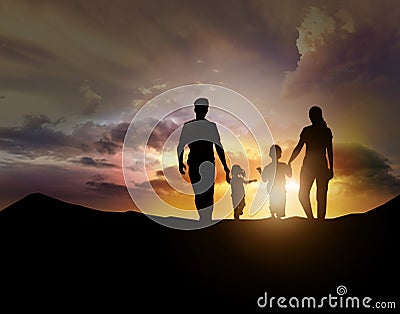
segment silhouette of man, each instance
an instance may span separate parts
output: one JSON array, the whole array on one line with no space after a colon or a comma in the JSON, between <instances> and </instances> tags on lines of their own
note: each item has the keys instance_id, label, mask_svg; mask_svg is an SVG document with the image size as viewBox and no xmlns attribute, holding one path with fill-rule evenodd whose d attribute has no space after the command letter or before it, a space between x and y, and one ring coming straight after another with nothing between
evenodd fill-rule
<instances>
[{"instance_id":1,"label":"silhouette of man","mask_svg":"<svg viewBox=\"0 0 400 314\"><path fill-rule=\"evenodd\" d=\"M332 136L331 130L324 121L321 108L317 106L312 106L309 110L309 117L312 124L303 128L299 141L292 153L288 163L290 164L299 154L304 144L306 145L306 151L300 174L300 179L299 200L308 218L314 219L310 200L310 191L315 179L316 182L317 192L317 217L319 221L325 219L328 187L329 180L333 178L333 159ZM328 161L326 157L328 155Z\"/></svg>"},{"instance_id":2,"label":"silhouette of man","mask_svg":"<svg viewBox=\"0 0 400 314\"><path fill-rule=\"evenodd\" d=\"M181 174L185 174L186 166L183 160L184 150L187 144L189 148L189 152L187 160L187 164L189 168L189 176L195 196L195 204L199 214L199 218L201 222L208 223L212 221L212 217L214 197L215 164L214 147L224 168L227 182L230 183L229 175L230 171L227 165L224 151L216 124L206 119L209 107L208 99L204 98L197 98L194 103L195 119L185 123L182 129L177 150L179 162L179 170Z\"/></svg>"}]
</instances>

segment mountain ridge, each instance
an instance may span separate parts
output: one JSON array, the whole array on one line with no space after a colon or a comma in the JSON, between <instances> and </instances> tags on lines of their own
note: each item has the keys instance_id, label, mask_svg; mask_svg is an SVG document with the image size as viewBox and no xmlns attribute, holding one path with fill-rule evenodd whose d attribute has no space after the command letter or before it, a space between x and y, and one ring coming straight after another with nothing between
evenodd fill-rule
<instances>
[{"instance_id":1,"label":"mountain ridge","mask_svg":"<svg viewBox=\"0 0 400 314\"><path fill-rule=\"evenodd\" d=\"M347 286L350 296L368 296L375 299L398 300L399 292L398 277L400 260L396 253L400 238L398 217L400 197L398 196L369 212L320 222L295 217L280 221L270 219L233 221L223 220L207 228L195 230L180 230L166 227L139 212L102 212L35 193L16 202L0 213L0 236L2 240L0 266L0 289L5 292L0 295L0 312L20 312L25 304L29 304L31 310L54 311L54 303L59 310L108 310L118 314L147 308L151 311L195 312L200 311L231 311L247 313L260 312L255 301L266 292L273 296L323 296L334 293L339 285ZM330 311L326 307L319 312Z\"/></svg>"},{"instance_id":2,"label":"mountain ridge","mask_svg":"<svg viewBox=\"0 0 400 314\"><path fill-rule=\"evenodd\" d=\"M49 205L57 205L63 207L73 207L76 209L80 208L85 211L89 211L107 213L135 213L147 215L139 211L132 210L120 211L122 212L105 211L90 207L78 204L68 202L58 198L50 196L40 192L34 192L27 195L17 200L1 210L0 211L0 218L3 211L5 213L10 211L14 208L20 208L29 207L33 204L41 205L48 209ZM375 214L378 210L382 210L386 211L390 208L399 208L399 211L393 210L396 217L399 217L400 205L400 194L399 194L386 201L380 205L365 212L361 213L351 213L336 217L330 218L326 218L327 221L337 220L346 217L359 217L366 214L371 215ZM296 219L297 218L306 219L305 217L295 216L291 216L282 220ZM245 220L249 220L253 221L270 219L268 218L261 218L259 219L242 219ZM163 218L173 218L168 216ZM153 217L152 215L148 215L146 216ZM161 217L153 216L159 218Z\"/></svg>"}]
</instances>

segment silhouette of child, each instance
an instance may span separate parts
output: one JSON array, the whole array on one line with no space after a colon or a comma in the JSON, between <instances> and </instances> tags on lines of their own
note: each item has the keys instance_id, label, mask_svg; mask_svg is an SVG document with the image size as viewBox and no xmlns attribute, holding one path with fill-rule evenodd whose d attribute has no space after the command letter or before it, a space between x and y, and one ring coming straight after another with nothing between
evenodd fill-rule
<instances>
[{"instance_id":1,"label":"silhouette of child","mask_svg":"<svg viewBox=\"0 0 400 314\"><path fill-rule=\"evenodd\" d=\"M232 203L234 210L234 219L239 221L239 216L243 214L243 210L246 204L245 201L245 193L244 184L247 184L258 181L256 180L258 179L248 180L245 179L246 175L245 170L240 167L240 166L236 164L232 166L231 172L232 178L230 179L231 191Z\"/></svg>"},{"instance_id":2,"label":"silhouette of child","mask_svg":"<svg viewBox=\"0 0 400 314\"><path fill-rule=\"evenodd\" d=\"M265 166L261 172L261 167L258 167L257 169L261 176L263 181L268 183L267 189L270 191L270 195L269 200L271 216L274 218L281 218L285 216L286 198L286 190L285 186L286 182L286 176L291 178L292 174L291 166L282 162L279 162L282 152L282 148L278 145L272 145L270 148L269 155L272 160L269 164Z\"/></svg>"}]
</instances>

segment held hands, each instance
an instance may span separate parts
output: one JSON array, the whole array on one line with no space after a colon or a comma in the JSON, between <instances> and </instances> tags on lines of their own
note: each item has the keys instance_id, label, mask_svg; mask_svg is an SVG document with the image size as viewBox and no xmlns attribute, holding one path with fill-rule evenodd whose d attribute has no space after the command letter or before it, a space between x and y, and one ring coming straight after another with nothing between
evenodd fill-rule
<instances>
[{"instance_id":1,"label":"held hands","mask_svg":"<svg viewBox=\"0 0 400 314\"><path fill-rule=\"evenodd\" d=\"M226 176L226 181L229 185L230 183L230 172L229 168L226 167L224 170L225 170Z\"/></svg>"},{"instance_id":2,"label":"held hands","mask_svg":"<svg viewBox=\"0 0 400 314\"><path fill-rule=\"evenodd\" d=\"M179 172L183 175L185 174L186 166L183 162L179 162Z\"/></svg>"}]
</instances>

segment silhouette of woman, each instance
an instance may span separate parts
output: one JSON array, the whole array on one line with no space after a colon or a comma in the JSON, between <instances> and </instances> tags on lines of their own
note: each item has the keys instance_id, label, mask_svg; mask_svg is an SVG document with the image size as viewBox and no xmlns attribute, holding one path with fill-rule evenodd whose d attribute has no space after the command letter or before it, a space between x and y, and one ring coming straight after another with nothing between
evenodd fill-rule
<instances>
[{"instance_id":1,"label":"silhouette of woman","mask_svg":"<svg viewBox=\"0 0 400 314\"><path fill-rule=\"evenodd\" d=\"M299 141L292 153L288 163L290 164L298 155L305 143L306 147L306 151L300 174L300 179L299 200L308 218L314 219L310 200L310 191L315 179L317 191L317 219L322 220L325 218L328 186L329 181L333 176L333 158L332 135L331 129L327 125L323 118L322 109L317 106L312 106L309 110L309 117L312 124L303 128ZM328 161L326 157L328 155Z\"/></svg>"}]
</instances>

